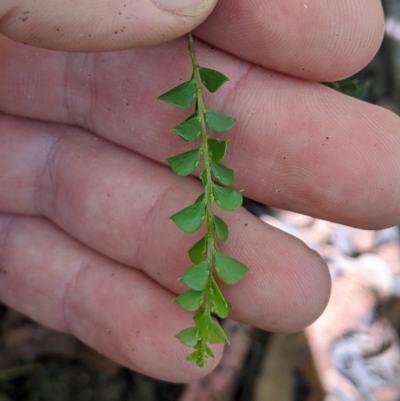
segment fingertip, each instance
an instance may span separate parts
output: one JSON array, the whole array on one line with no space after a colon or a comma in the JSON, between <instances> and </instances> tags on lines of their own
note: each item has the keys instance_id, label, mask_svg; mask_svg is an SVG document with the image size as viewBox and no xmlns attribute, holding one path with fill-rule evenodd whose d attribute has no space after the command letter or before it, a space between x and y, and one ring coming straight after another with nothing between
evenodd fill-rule
<instances>
[{"instance_id":1,"label":"fingertip","mask_svg":"<svg viewBox=\"0 0 400 401\"><path fill-rule=\"evenodd\" d=\"M221 1L213 14L196 31L197 36L210 44L267 68L309 80L322 81L334 81L344 79L362 69L375 55L382 41L384 29L384 17L381 2L377 0L354 1L340 0L308 0L300 3L294 0L272 0L267 2L260 0L248 1L232 0L230 1ZM223 22L224 30L219 29Z\"/></svg>"},{"instance_id":2,"label":"fingertip","mask_svg":"<svg viewBox=\"0 0 400 401\"><path fill-rule=\"evenodd\" d=\"M340 25L343 27L336 32L335 26L327 28L331 31L331 39L326 42L326 47L324 53L326 60L321 60L321 64L325 64L326 68L321 70L321 73L316 76L317 80L336 81L345 79L353 75L358 72L371 62L381 46L384 34L385 21L382 7L380 2L374 0L361 3L357 2L346 2L346 7L350 8L348 12L349 19Z\"/></svg>"},{"instance_id":3,"label":"fingertip","mask_svg":"<svg viewBox=\"0 0 400 401\"><path fill-rule=\"evenodd\" d=\"M304 273L303 280L297 282L298 294L298 301L302 306L302 310L301 319L294 320L292 326L284 332L290 333L297 332L304 329L318 319L327 307L330 298L331 290L331 276L326 263L322 257L315 251L311 250L307 247L307 255L308 261L304 264L303 271ZM292 285L296 286L295 281Z\"/></svg>"},{"instance_id":4,"label":"fingertip","mask_svg":"<svg viewBox=\"0 0 400 401\"><path fill-rule=\"evenodd\" d=\"M16 7L12 4L0 4L0 32L10 38L31 45L61 51L79 51L92 52L121 50L135 47L150 46L171 40L187 33L203 22L213 9L217 0L138 0L128 3L121 0L115 2L88 0L77 5L64 4L61 8L57 2L39 1L33 3L25 0Z\"/></svg>"},{"instance_id":5,"label":"fingertip","mask_svg":"<svg viewBox=\"0 0 400 401\"><path fill-rule=\"evenodd\" d=\"M299 240L300 246L293 246L292 250L283 257L282 264L287 265L285 289L281 288L282 293L279 300L273 301L278 304L276 307L276 316L271 320L266 321L267 328L273 331L281 333L294 333L304 329L320 317L327 305L329 301L331 290L331 277L326 263L319 253L312 250Z\"/></svg>"}]
</instances>

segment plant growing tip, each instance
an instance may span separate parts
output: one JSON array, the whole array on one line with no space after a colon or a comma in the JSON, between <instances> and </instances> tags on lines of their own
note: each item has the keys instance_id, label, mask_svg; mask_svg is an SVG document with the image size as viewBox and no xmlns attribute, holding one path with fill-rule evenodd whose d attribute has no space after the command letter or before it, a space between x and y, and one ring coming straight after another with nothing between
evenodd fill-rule
<instances>
[{"instance_id":1,"label":"plant growing tip","mask_svg":"<svg viewBox=\"0 0 400 401\"><path fill-rule=\"evenodd\" d=\"M198 166L202 166L200 177L205 190L194 203L175 213L170 218L180 229L188 233L194 233L204 226L205 235L189 249L189 256L194 265L179 278L190 289L174 299L182 308L190 312L196 312L194 319L194 326L183 330L175 336L181 343L195 350L186 358L200 367L205 366L208 358L215 358L209 344L229 343L225 331L213 320L213 315L223 319L227 317L232 306L226 301L215 279L216 276L225 284L234 284L241 280L249 269L240 262L228 256L218 252L217 240L226 241L229 233L227 224L215 214L212 207L214 203L224 210L231 211L240 207L243 200L241 192L225 187L232 185L234 180L234 171L221 163L227 152L228 141L210 137L208 130L217 134L231 129L235 123L235 119L206 108L203 96L203 87L213 94L229 80L225 75L215 70L199 66L197 60L192 34L187 34L189 52L192 65L192 78L163 94L158 99L176 107L187 109L195 102L195 112L184 121L171 130L186 141L199 141L199 145L194 149L166 159L173 172L180 176L186 176L192 174Z\"/></svg>"}]
</instances>

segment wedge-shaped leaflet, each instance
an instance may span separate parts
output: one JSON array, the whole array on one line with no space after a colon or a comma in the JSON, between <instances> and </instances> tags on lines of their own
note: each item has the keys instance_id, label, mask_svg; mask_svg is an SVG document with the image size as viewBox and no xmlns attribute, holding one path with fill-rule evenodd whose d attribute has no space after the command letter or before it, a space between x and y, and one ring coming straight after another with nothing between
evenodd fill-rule
<instances>
[{"instance_id":1,"label":"wedge-shaped leaflet","mask_svg":"<svg viewBox=\"0 0 400 401\"><path fill-rule=\"evenodd\" d=\"M228 237L228 227L226 223L220 218L218 216L214 215L213 217L214 221L214 224L217 235L222 241L226 241Z\"/></svg>"},{"instance_id":2,"label":"wedge-shaped leaflet","mask_svg":"<svg viewBox=\"0 0 400 401\"><path fill-rule=\"evenodd\" d=\"M186 272L180 278L188 287L194 290L198 291L202 291L206 288L210 275L209 263L206 261L204 261L194 266Z\"/></svg>"},{"instance_id":3,"label":"wedge-shaped leaflet","mask_svg":"<svg viewBox=\"0 0 400 401\"><path fill-rule=\"evenodd\" d=\"M157 99L165 102L174 106L185 109L190 107L193 102L195 98L196 94L195 86L192 80L183 83L174 88L167 92L159 96Z\"/></svg>"},{"instance_id":4,"label":"wedge-shaped leaflet","mask_svg":"<svg viewBox=\"0 0 400 401\"><path fill-rule=\"evenodd\" d=\"M224 284L234 284L242 279L249 269L244 265L235 259L219 253L215 254L215 269L218 276Z\"/></svg>"},{"instance_id":5,"label":"wedge-shaped leaflet","mask_svg":"<svg viewBox=\"0 0 400 401\"><path fill-rule=\"evenodd\" d=\"M206 349L206 353L209 357L214 358L215 358L215 357L211 349L207 346Z\"/></svg>"},{"instance_id":6,"label":"wedge-shaped leaflet","mask_svg":"<svg viewBox=\"0 0 400 401\"><path fill-rule=\"evenodd\" d=\"M203 291L196 291L192 289L178 296L175 300L182 308L188 311L193 312L197 310L201 305L203 303L204 293Z\"/></svg>"},{"instance_id":7,"label":"wedge-shaped leaflet","mask_svg":"<svg viewBox=\"0 0 400 401\"><path fill-rule=\"evenodd\" d=\"M196 198L195 203L204 202L205 195L204 191L202 194L197 197L199 198Z\"/></svg>"},{"instance_id":8,"label":"wedge-shaped leaflet","mask_svg":"<svg viewBox=\"0 0 400 401\"><path fill-rule=\"evenodd\" d=\"M200 322L205 314L205 309L203 308L197 311L193 319L197 327L199 327Z\"/></svg>"},{"instance_id":9,"label":"wedge-shaped leaflet","mask_svg":"<svg viewBox=\"0 0 400 401\"><path fill-rule=\"evenodd\" d=\"M207 186L208 178L206 169L203 169L199 176L200 179L204 187L206 187Z\"/></svg>"},{"instance_id":10,"label":"wedge-shaped leaflet","mask_svg":"<svg viewBox=\"0 0 400 401\"><path fill-rule=\"evenodd\" d=\"M229 211L233 211L240 207L243 201L243 198L240 192L227 188L221 187L217 185L214 185L213 188L214 197L215 201L221 209Z\"/></svg>"},{"instance_id":11,"label":"wedge-shaped leaflet","mask_svg":"<svg viewBox=\"0 0 400 401\"><path fill-rule=\"evenodd\" d=\"M197 242L192 246L188 252L190 258L193 263L197 264L201 262L204 256L206 249L206 237L203 237Z\"/></svg>"},{"instance_id":12,"label":"wedge-shaped leaflet","mask_svg":"<svg viewBox=\"0 0 400 401\"><path fill-rule=\"evenodd\" d=\"M208 138L208 142L209 152L212 160L219 162L224 158L225 154L226 154L228 141L219 141L218 139L214 138Z\"/></svg>"},{"instance_id":13,"label":"wedge-shaped leaflet","mask_svg":"<svg viewBox=\"0 0 400 401\"><path fill-rule=\"evenodd\" d=\"M191 327L185 329L178 333L175 337L185 345L189 347L194 347L196 344L198 340L197 334L198 330L197 327Z\"/></svg>"},{"instance_id":14,"label":"wedge-shaped leaflet","mask_svg":"<svg viewBox=\"0 0 400 401\"><path fill-rule=\"evenodd\" d=\"M201 226L204 220L205 216L205 206L203 202L198 202L183 209L170 217L171 220L180 228L184 231L188 233L192 233L197 231Z\"/></svg>"},{"instance_id":15,"label":"wedge-shaped leaflet","mask_svg":"<svg viewBox=\"0 0 400 401\"><path fill-rule=\"evenodd\" d=\"M231 185L234 181L234 172L233 170L228 168L222 164L218 162L211 160L211 169L214 176L218 181L225 185Z\"/></svg>"},{"instance_id":16,"label":"wedge-shaped leaflet","mask_svg":"<svg viewBox=\"0 0 400 401\"><path fill-rule=\"evenodd\" d=\"M198 328L198 334L200 338L207 338L209 331L209 325L211 321L209 314L205 312L201 314L200 313L197 319L195 319L195 323Z\"/></svg>"},{"instance_id":17,"label":"wedge-shaped leaflet","mask_svg":"<svg viewBox=\"0 0 400 401\"><path fill-rule=\"evenodd\" d=\"M209 331L208 340L210 344L214 344L226 342L229 343L229 341L225 333L221 327L216 323L212 320L209 325Z\"/></svg>"},{"instance_id":18,"label":"wedge-shaped leaflet","mask_svg":"<svg viewBox=\"0 0 400 401\"><path fill-rule=\"evenodd\" d=\"M192 141L196 140L199 136L201 132L201 125L199 119L197 115L193 115L182 123L172 129L172 131L176 132L181 138L187 141Z\"/></svg>"},{"instance_id":19,"label":"wedge-shaped leaflet","mask_svg":"<svg viewBox=\"0 0 400 401\"><path fill-rule=\"evenodd\" d=\"M222 319L226 318L229 314L232 306L225 299L220 289L214 279L212 279L212 290L213 312L217 314Z\"/></svg>"},{"instance_id":20,"label":"wedge-shaped leaflet","mask_svg":"<svg viewBox=\"0 0 400 401\"><path fill-rule=\"evenodd\" d=\"M229 79L223 74L218 71L202 67L199 70L201 80L205 87L212 93L216 92L225 82L229 81Z\"/></svg>"},{"instance_id":21,"label":"wedge-shaped leaflet","mask_svg":"<svg viewBox=\"0 0 400 401\"><path fill-rule=\"evenodd\" d=\"M187 361L198 363L201 368L200 362L202 355L200 350L196 350L187 357L186 360L189 360Z\"/></svg>"},{"instance_id":22,"label":"wedge-shaped leaflet","mask_svg":"<svg viewBox=\"0 0 400 401\"><path fill-rule=\"evenodd\" d=\"M211 111L207 110L209 111L206 111L205 116L206 122L210 129L215 132L218 133L226 131L230 129L234 126L235 122L236 121L232 118L216 112Z\"/></svg>"},{"instance_id":23,"label":"wedge-shaped leaflet","mask_svg":"<svg viewBox=\"0 0 400 401\"><path fill-rule=\"evenodd\" d=\"M166 159L171 168L177 175L182 176L186 176L191 174L195 169L198 165L200 160L200 149L195 149L177 155L173 157Z\"/></svg>"}]
</instances>

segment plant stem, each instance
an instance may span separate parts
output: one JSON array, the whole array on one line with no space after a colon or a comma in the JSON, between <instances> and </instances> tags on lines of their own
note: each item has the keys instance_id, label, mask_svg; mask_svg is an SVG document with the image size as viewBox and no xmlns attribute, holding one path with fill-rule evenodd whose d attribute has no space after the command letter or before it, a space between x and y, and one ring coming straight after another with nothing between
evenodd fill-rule
<instances>
[{"instance_id":1,"label":"plant stem","mask_svg":"<svg viewBox=\"0 0 400 401\"><path fill-rule=\"evenodd\" d=\"M200 73L199 71L200 67L197 61L195 49L192 34L188 32L187 37L193 72L192 79L195 85L196 91L196 105L197 113L201 126L201 133L200 137L201 143L200 147L203 158L203 164L202 179L205 191L204 195L206 215L205 219L207 224L206 245L207 249L206 253L210 271L208 283L205 291L204 312L207 316L208 320L211 321L212 299L211 295L212 289L212 274L214 263L214 257L216 250L216 235L214 225L214 216L212 208L213 196L213 182L211 174L211 157L209 153L208 137L205 119L205 115L206 109L203 96ZM200 338L199 350L201 350L202 358L197 362L199 366L204 366L205 362L207 342L207 338Z\"/></svg>"}]
</instances>

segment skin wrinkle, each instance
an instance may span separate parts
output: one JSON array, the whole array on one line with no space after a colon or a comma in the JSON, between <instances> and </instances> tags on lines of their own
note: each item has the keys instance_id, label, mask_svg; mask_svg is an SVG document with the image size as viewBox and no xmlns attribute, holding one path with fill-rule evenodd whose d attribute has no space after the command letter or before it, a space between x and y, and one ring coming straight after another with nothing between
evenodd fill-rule
<instances>
[{"instance_id":1,"label":"skin wrinkle","mask_svg":"<svg viewBox=\"0 0 400 401\"><path fill-rule=\"evenodd\" d=\"M75 290L76 284L85 273L90 267L93 261L96 260L96 256L92 255L86 260L82 261L79 267L72 275L69 280L65 282L64 292L61 303L62 313L64 323L64 327L59 329L65 332L72 335L77 336L73 323L74 319L74 315L79 315L75 310L74 304L75 303L71 301L74 297Z\"/></svg>"},{"instance_id":2,"label":"skin wrinkle","mask_svg":"<svg viewBox=\"0 0 400 401\"><path fill-rule=\"evenodd\" d=\"M70 120L76 125L83 127L81 128L89 129L96 133L95 119L93 117L96 106L96 100L98 97L98 81L96 73L96 65L100 62L98 57L102 55L79 53L67 53L67 57L65 61L64 86L64 98L63 103ZM81 78L84 73L83 84L81 84L79 90L84 89L83 96L76 96L76 83L83 79ZM76 98L81 99L77 108ZM75 64L78 64L77 68L73 68ZM82 102L83 98L86 101Z\"/></svg>"},{"instance_id":3,"label":"skin wrinkle","mask_svg":"<svg viewBox=\"0 0 400 401\"><path fill-rule=\"evenodd\" d=\"M163 203L170 193L175 193L178 186L175 182L173 185L166 187L153 203L146 213L144 217L143 223L141 224L137 239L138 246L136 252L137 254L133 257L134 263L138 268L144 271L145 267L147 263L145 262L147 258L141 251L142 249L145 250L145 246L144 246L147 242L151 243L151 239L153 236L151 230L151 225L147 222L155 216L159 216L159 213L154 212L162 208Z\"/></svg>"},{"instance_id":4,"label":"skin wrinkle","mask_svg":"<svg viewBox=\"0 0 400 401\"><path fill-rule=\"evenodd\" d=\"M17 218L9 214L5 215L5 214L0 212L0 265L4 265L4 257L1 256L5 254L6 254L5 249L7 249L9 238L11 234L11 230L15 219Z\"/></svg>"},{"instance_id":5,"label":"skin wrinkle","mask_svg":"<svg viewBox=\"0 0 400 401\"><path fill-rule=\"evenodd\" d=\"M56 201L59 190L58 167L59 169L59 156L62 152L62 148L63 136L59 134L60 135L48 135L47 139L51 142L51 144L46 154L42 168L38 170L33 188L33 207L38 213L51 218L54 214L56 210Z\"/></svg>"}]
</instances>

